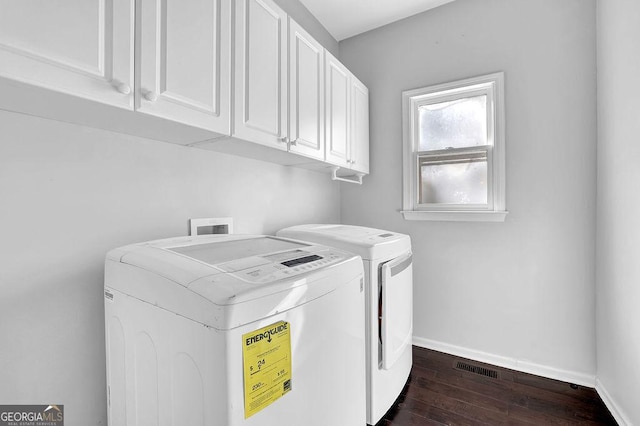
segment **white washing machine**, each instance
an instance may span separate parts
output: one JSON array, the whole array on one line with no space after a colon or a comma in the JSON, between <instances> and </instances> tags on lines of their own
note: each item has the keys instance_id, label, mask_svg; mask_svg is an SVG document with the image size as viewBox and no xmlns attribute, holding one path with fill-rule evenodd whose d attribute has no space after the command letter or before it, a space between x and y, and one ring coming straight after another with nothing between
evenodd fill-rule
<instances>
[{"instance_id":1,"label":"white washing machine","mask_svg":"<svg viewBox=\"0 0 640 426\"><path fill-rule=\"evenodd\" d=\"M279 231L276 235L327 245L351 252L362 257L365 271L366 325L367 416L367 424L376 424L397 399L407 381L412 365L412 333L413 329L412 314L413 300L412 257L410 236L372 228L356 226L310 224L291 227Z\"/></svg>"},{"instance_id":2,"label":"white washing machine","mask_svg":"<svg viewBox=\"0 0 640 426\"><path fill-rule=\"evenodd\" d=\"M210 235L170 239L132 245L110 251L107 256L105 270L105 309L108 403L108 420L110 426L151 425L227 426L336 425L359 426L366 424L366 401L363 267L359 257L335 248L272 237L228 235Z\"/></svg>"}]
</instances>

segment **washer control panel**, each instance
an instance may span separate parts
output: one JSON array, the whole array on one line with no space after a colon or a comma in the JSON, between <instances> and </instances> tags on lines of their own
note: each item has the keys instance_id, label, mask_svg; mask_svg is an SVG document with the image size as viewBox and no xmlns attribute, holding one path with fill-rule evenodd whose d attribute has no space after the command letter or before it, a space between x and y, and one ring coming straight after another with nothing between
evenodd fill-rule
<instances>
[{"instance_id":1,"label":"washer control panel","mask_svg":"<svg viewBox=\"0 0 640 426\"><path fill-rule=\"evenodd\" d=\"M231 262L222 268L245 281L255 283L266 283L303 274L334 264L338 263L348 257L345 253L332 250L325 250L314 252L303 250L296 250L264 256L258 256L245 259L241 262Z\"/></svg>"},{"instance_id":2,"label":"washer control panel","mask_svg":"<svg viewBox=\"0 0 640 426\"><path fill-rule=\"evenodd\" d=\"M293 267L304 264L323 259L321 256L315 255L310 255L308 256L307 256L282 262L280 263L283 265L289 267Z\"/></svg>"}]
</instances>

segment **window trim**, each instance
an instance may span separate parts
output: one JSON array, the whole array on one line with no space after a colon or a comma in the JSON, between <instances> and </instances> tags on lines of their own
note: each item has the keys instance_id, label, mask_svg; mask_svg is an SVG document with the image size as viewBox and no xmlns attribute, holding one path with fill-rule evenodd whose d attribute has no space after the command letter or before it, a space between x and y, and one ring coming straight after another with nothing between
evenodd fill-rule
<instances>
[{"instance_id":1,"label":"window trim","mask_svg":"<svg viewBox=\"0 0 640 426\"><path fill-rule=\"evenodd\" d=\"M505 199L505 167L504 72L490 74L442 84L402 92L403 136L403 208L401 212L406 220L471 221L486 221L503 222L507 213ZM487 205L431 204L419 204L418 164L421 156L442 155L447 151L451 153L487 149L488 194ZM486 94L488 106L487 113L491 115L488 119L488 146L456 148L447 150L418 151L419 143L418 109L421 105Z\"/></svg>"}]
</instances>

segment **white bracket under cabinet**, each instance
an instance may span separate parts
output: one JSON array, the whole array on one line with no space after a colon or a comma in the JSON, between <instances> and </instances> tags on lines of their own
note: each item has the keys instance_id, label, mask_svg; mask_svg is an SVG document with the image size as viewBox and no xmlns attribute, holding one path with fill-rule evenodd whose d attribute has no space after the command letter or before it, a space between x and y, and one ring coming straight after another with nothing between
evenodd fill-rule
<instances>
[{"instance_id":1,"label":"white bracket under cabinet","mask_svg":"<svg viewBox=\"0 0 640 426\"><path fill-rule=\"evenodd\" d=\"M331 168L331 179L335 181L339 181L357 184L362 185L363 181L362 180L365 175L364 173L356 173L353 175L338 176L338 172L341 167L335 166Z\"/></svg>"},{"instance_id":2,"label":"white bracket under cabinet","mask_svg":"<svg viewBox=\"0 0 640 426\"><path fill-rule=\"evenodd\" d=\"M191 147L215 151L327 173L335 180L360 183L369 172L369 121L368 90L354 75L307 33L272 0L196 0L188 11L182 10L178 1L157 2L153 0L105 0L88 6L82 0L64 0L51 7L36 7L27 2L11 2L0 16L0 109ZM72 28L71 32L58 32L62 28Z\"/></svg>"}]
</instances>

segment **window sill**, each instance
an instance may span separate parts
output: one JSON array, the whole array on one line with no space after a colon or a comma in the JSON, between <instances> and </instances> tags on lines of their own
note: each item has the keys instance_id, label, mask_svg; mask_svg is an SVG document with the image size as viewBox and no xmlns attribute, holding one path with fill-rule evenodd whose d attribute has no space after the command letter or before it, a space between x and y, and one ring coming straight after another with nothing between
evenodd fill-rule
<instances>
[{"instance_id":1,"label":"window sill","mask_svg":"<svg viewBox=\"0 0 640 426\"><path fill-rule=\"evenodd\" d=\"M413 210L411 211L401 211L405 220L417 220L440 221L456 221L479 222L504 222L505 218L509 211L425 211Z\"/></svg>"}]
</instances>

